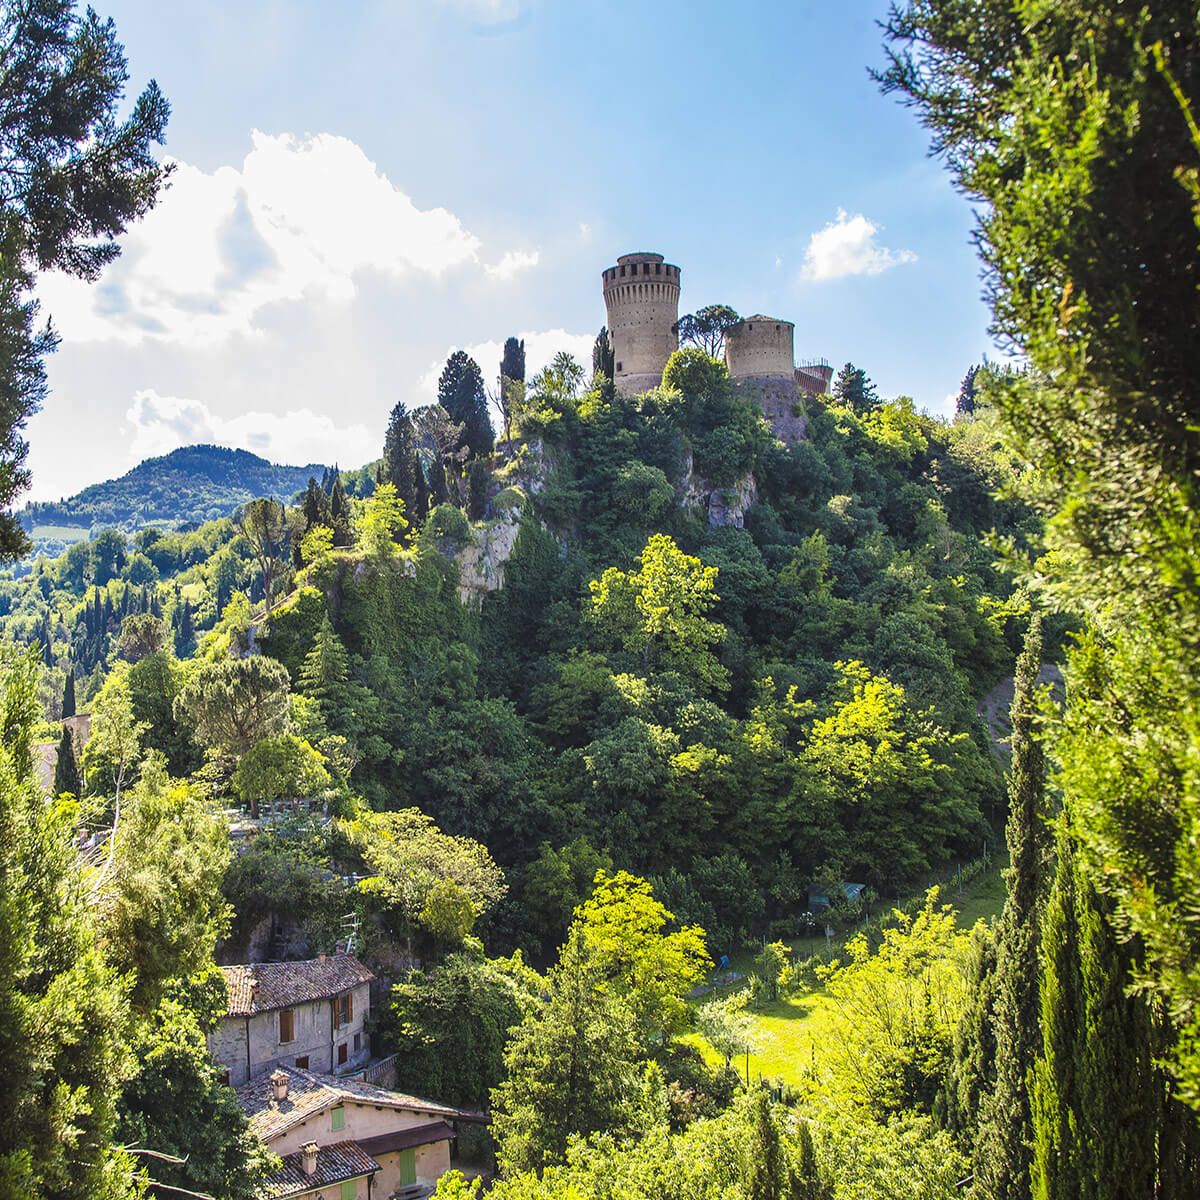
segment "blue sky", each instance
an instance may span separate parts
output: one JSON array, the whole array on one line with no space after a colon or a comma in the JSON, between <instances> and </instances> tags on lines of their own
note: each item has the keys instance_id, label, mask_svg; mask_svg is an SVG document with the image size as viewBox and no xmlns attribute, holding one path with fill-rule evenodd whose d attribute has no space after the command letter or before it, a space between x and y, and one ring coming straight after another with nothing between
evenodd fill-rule
<instances>
[{"instance_id":1,"label":"blue sky","mask_svg":"<svg viewBox=\"0 0 1200 1200\"><path fill-rule=\"evenodd\" d=\"M879 93L866 72L881 63L880 3L744 2L517 0L155 4L126 0L97 7L113 17L130 60L130 96L153 75L173 105L164 154L180 164L160 207L124 237L125 255L92 287L50 275L39 291L64 340L50 364L52 396L29 427L35 498L54 498L188 441L241 445L279 461L337 461L351 467L377 455L391 405L430 403L441 362L458 346L477 352L486 378L496 375L499 346L510 333L527 337L532 368L561 348L584 353L604 318L599 273L628 250L657 250L682 268L681 312L719 301L796 322L796 355L864 366L885 396L908 394L929 411L944 412L967 367L991 349L967 202L954 193L912 114Z\"/></svg>"}]
</instances>

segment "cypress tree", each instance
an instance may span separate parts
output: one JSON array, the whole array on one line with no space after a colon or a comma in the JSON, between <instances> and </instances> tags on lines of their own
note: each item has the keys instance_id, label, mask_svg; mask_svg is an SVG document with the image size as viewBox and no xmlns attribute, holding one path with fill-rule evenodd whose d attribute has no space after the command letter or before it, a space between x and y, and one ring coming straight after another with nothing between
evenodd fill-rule
<instances>
[{"instance_id":1,"label":"cypress tree","mask_svg":"<svg viewBox=\"0 0 1200 1200\"><path fill-rule=\"evenodd\" d=\"M1028 1079L1041 1045L1038 977L1040 972L1038 927L1045 902L1047 842L1045 818L1045 762L1040 740L1034 728L1035 693L1042 646L1040 615L1034 614L1017 667L1012 708L1012 758L1009 783L1010 809L1006 832L1010 858L1008 895L999 928L994 1009L996 1048L996 1083L984 1106L975 1145L975 1173L983 1194L995 1200L1029 1200L1032 1132Z\"/></svg>"},{"instance_id":2,"label":"cypress tree","mask_svg":"<svg viewBox=\"0 0 1200 1200\"><path fill-rule=\"evenodd\" d=\"M339 474L334 481L330 497L330 511L334 534L334 546L344 547L352 545L353 539L351 524L350 506Z\"/></svg>"},{"instance_id":3,"label":"cypress tree","mask_svg":"<svg viewBox=\"0 0 1200 1200\"><path fill-rule=\"evenodd\" d=\"M404 505L404 512L418 519L422 516L421 509L428 507L422 496L424 480L417 454L415 435L410 415L402 402L397 402L392 411L385 436L379 482L393 484ZM410 531L415 527L410 522Z\"/></svg>"},{"instance_id":4,"label":"cypress tree","mask_svg":"<svg viewBox=\"0 0 1200 1200\"><path fill-rule=\"evenodd\" d=\"M68 793L77 797L82 794L81 779L75 749L74 740L69 729L64 724L57 752L52 789L52 793L55 797Z\"/></svg>"},{"instance_id":5,"label":"cypress tree","mask_svg":"<svg viewBox=\"0 0 1200 1200\"><path fill-rule=\"evenodd\" d=\"M973 1136L979 1124L980 1112L985 1099L994 1090L996 1066L996 1036L993 1010L996 985L996 938L991 926L981 922L972 934L967 971L966 1004L955 1031L952 1059L943 1097L939 1107L946 1127L962 1136Z\"/></svg>"},{"instance_id":6,"label":"cypress tree","mask_svg":"<svg viewBox=\"0 0 1200 1200\"><path fill-rule=\"evenodd\" d=\"M73 666L68 671L64 685L61 708L61 715L64 720L76 716L75 674Z\"/></svg>"},{"instance_id":7,"label":"cypress tree","mask_svg":"<svg viewBox=\"0 0 1200 1200\"><path fill-rule=\"evenodd\" d=\"M1095 890L1077 858L1068 812L1058 821L1058 871L1044 924L1042 958L1042 1047L1033 1075L1034 1154L1032 1176L1034 1200L1135 1200L1141 1196L1188 1197L1200 1194L1196 1123L1155 1061L1161 1047L1155 1021L1143 995L1130 993L1135 963L1134 949L1120 941L1112 922L1110 902Z\"/></svg>"}]
</instances>

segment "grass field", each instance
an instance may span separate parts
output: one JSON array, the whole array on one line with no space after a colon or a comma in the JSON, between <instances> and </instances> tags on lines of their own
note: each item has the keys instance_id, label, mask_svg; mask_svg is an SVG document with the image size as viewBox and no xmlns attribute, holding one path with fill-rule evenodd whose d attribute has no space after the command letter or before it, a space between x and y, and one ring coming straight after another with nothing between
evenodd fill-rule
<instances>
[{"instance_id":1,"label":"grass field","mask_svg":"<svg viewBox=\"0 0 1200 1200\"><path fill-rule=\"evenodd\" d=\"M763 1004L754 1013L758 1049L749 1055L750 1078L775 1078L791 1083L797 1082L814 1053L812 1016L822 1002L822 993L818 990L806 994ZM968 929L979 919L992 920L1002 911L1005 895L1003 872L1006 862L1000 862L967 884L960 895L956 888L943 889L942 900L956 907L959 928ZM815 939L801 938L789 942L795 958L804 959L815 953L837 958L852 930L826 948L824 937ZM748 974L756 969L752 951L733 957L731 967L740 973ZM713 1063L721 1059L697 1034L688 1039ZM739 1073L745 1076L747 1064L744 1058L736 1063Z\"/></svg>"},{"instance_id":2,"label":"grass field","mask_svg":"<svg viewBox=\"0 0 1200 1200\"><path fill-rule=\"evenodd\" d=\"M32 536L36 539L50 539L66 541L72 541L87 540L90 535L90 527L86 527L59 525L33 525Z\"/></svg>"}]
</instances>

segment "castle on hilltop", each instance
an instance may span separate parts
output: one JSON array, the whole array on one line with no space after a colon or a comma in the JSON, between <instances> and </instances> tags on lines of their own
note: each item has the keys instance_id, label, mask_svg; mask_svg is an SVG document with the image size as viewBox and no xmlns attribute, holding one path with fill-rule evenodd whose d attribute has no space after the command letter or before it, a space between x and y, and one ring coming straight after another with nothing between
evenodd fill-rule
<instances>
[{"instance_id":1,"label":"castle on hilltop","mask_svg":"<svg viewBox=\"0 0 1200 1200\"><path fill-rule=\"evenodd\" d=\"M614 381L619 391L636 396L660 384L668 358L678 347L677 333L680 267L665 262L662 254L633 253L620 256L616 265L603 271L603 292L614 353ZM758 314L744 318L725 333L725 356L731 380L739 391L756 399L781 439L792 442L803 436L805 427L799 403L801 393L822 394L828 392L833 370L825 360L796 365L793 356L794 323Z\"/></svg>"}]
</instances>

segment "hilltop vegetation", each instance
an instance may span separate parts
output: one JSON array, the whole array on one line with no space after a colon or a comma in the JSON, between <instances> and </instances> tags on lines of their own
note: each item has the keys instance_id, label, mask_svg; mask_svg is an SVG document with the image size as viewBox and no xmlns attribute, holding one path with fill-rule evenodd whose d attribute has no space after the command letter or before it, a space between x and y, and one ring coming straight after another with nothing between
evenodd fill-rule
<instances>
[{"instance_id":1,"label":"hilltop vegetation","mask_svg":"<svg viewBox=\"0 0 1200 1200\"><path fill-rule=\"evenodd\" d=\"M144 460L120 478L91 485L73 496L56 502L29 502L16 514L39 552L55 555L71 542L108 528L131 533L152 525L167 530L196 525L230 515L236 507L258 496L274 496L289 499L305 487L310 477L322 478L329 469L316 464L299 467L279 466L245 450L200 444L180 448L166 455Z\"/></svg>"}]
</instances>

